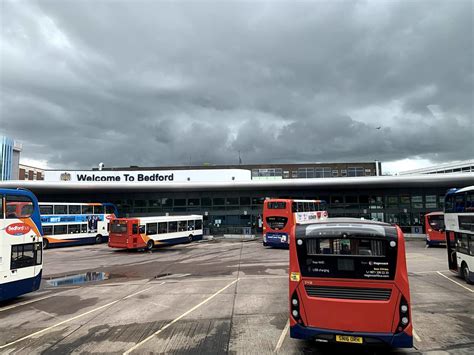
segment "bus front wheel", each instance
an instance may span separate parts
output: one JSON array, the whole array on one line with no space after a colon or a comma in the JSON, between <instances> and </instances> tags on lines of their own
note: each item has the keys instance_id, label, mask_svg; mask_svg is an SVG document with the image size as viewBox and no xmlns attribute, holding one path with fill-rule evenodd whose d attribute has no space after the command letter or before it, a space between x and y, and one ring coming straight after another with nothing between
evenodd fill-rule
<instances>
[{"instance_id":1,"label":"bus front wheel","mask_svg":"<svg viewBox=\"0 0 474 355\"><path fill-rule=\"evenodd\" d=\"M43 243L42 241L43 245L43 249L47 249L49 245L49 241L48 239L43 237Z\"/></svg>"},{"instance_id":2,"label":"bus front wheel","mask_svg":"<svg viewBox=\"0 0 474 355\"><path fill-rule=\"evenodd\" d=\"M470 284L474 284L473 283L470 279L470 272L468 267L467 264L463 263L462 268L462 275L466 282L466 283Z\"/></svg>"},{"instance_id":3,"label":"bus front wheel","mask_svg":"<svg viewBox=\"0 0 474 355\"><path fill-rule=\"evenodd\" d=\"M98 244L102 243L102 235L97 235L95 239L95 243Z\"/></svg>"},{"instance_id":4,"label":"bus front wheel","mask_svg":"<svg viewBox=\"0 0 474 355\"><path fill-rule=\"evenodd\" d=\"M188 243L191 243L193 240L193 235L189 235L188 238Z\"/></svg>"},{"instance_id":5,"label":"bus front wheel","mask_svg":"<svg viewBox=\"0 0 474 355\"><path fill-rule=\"evenodd\" d=\"M147 251L151 251L153 249L154 245L154 244L153 240L148 240L147 244L146 245L146 249Z\"/></svg>"}]
</instances>

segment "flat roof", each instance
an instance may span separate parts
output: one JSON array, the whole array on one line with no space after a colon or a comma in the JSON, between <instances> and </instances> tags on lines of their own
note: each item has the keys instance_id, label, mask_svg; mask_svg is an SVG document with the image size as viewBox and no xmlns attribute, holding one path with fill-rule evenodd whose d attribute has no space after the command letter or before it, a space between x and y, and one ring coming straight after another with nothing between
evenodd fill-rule
<instances>
[{"instance_id":1,"label":"flat roof","mask_svg":"<svg viewBox=\"0 0 474 355\"><path fill-rule=\"evenodd\" d=\"M434 187L464 187L474 185L474 173L465 173L463 174L447 174L392 176L348 177L268 180L231 181L215 182L142 182L79 182L63 181L57 182L12 180L0 182L0 188L23 188L40 193L67 193L72 194L94 192L172 192L195 191L210 191L225 190L229 191L242 190L260 190L307 189L311 188L318 189L348 189L371 188Z\"/></svg>"}]
</instances>

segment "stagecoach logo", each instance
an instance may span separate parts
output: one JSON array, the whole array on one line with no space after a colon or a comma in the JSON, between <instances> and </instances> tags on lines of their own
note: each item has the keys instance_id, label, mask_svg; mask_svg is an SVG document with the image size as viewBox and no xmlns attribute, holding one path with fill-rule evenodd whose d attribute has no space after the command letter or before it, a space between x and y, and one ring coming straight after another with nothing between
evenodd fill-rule
<instances>
[{"instance_id":1,"label":"stagecoach logo","mask_svg":"<svg viewBox=\"0 0 474 355\"><path fill-rule=\"evenodd\" d=\"M28 225L24 223L13 223L15 224L11 224L6 227L6 231L8 234L16 236L21 235L28 233L31 229L32 228Z\"/></svg>"},{"instance_id":2,"label":"stagecoach logo","mask_svg":"<svg viewBox=\"0 0 474 355\"><path fill-rule=\"evenodd\" d=\"M60 175L60 180L63 181L70 181L71 179L71 174L67 172L65 172Z\"/></svg>"}]
</instances>

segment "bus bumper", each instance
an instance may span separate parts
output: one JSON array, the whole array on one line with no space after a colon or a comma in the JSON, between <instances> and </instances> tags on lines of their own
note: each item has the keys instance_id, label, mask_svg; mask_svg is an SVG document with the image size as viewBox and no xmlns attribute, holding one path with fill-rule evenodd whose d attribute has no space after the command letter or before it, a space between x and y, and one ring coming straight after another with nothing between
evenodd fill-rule
<instances>
[{"instance_id":1,"label":"bus bumper","mask_svg":"<svg viewBox=\"0 0 474 355\"><path fill-rule=\"evenodd\" d=\"M16 281L2 284L0 284L0 301L2 301L14 298L24 294L38 290L40 286L42 274L42 271L40 271L39 274L31 278Z\"/></svg>"},{"instance_id":2,"label":"bus bumper","mask_svg":"<svg viewBox=\"0 0 474 355\"><path fill-rule=\"evenodd\" d=\"M396 348L413 348L413 337L403 332L395 334L389 333L360 333L331 330L307 327L297 324L289 328L291 338L310 340L314 340L318 342L331 343L336 343L335 338L336 335L343 335L363 337L363 345L379 345L384 344Z\"/></svg>"}]
</instances>

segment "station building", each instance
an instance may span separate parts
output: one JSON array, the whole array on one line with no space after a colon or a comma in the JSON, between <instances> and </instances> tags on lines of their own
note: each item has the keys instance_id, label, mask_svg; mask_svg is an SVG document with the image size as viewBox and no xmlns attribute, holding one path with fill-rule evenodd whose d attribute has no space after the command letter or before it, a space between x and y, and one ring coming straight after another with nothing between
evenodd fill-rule
<instances>
[{"instance_id":1,"label":"station building","mask_svg":"<svg viewBox=\"0 0 474 355\"><path fill-rule=\"evenodd\" d=\"M442 210L444 195L448 189L474 185L474 173L410 175L404 176L377 176L377 163L371 163L371 175L365 175L365 167L362 176L342 176L340 170L348 170L349 166L339 168L339 177L293 177L293 172L312 167L296 165L288 167L290 177L284 178L286 168L282 167L281 175L264 178L260 175L264 169L280 169L274 166L244 166L202 168L189 167L164 170L138 167L81 171L45 171L45 181L19 181L1 182L0 187L27 188L34 192L40 201L57 202L111 202L117 205L121 214L128 216L175 214L203 214L205 226L210 234L231 233L242 233L243 229L256 233L260 232L263 200L269 197L308 199L321 199L327 201L330 217L361 217L399 224L406 232L423 232L423 218L426 213Z\"/></svg>"}]
</instances>

